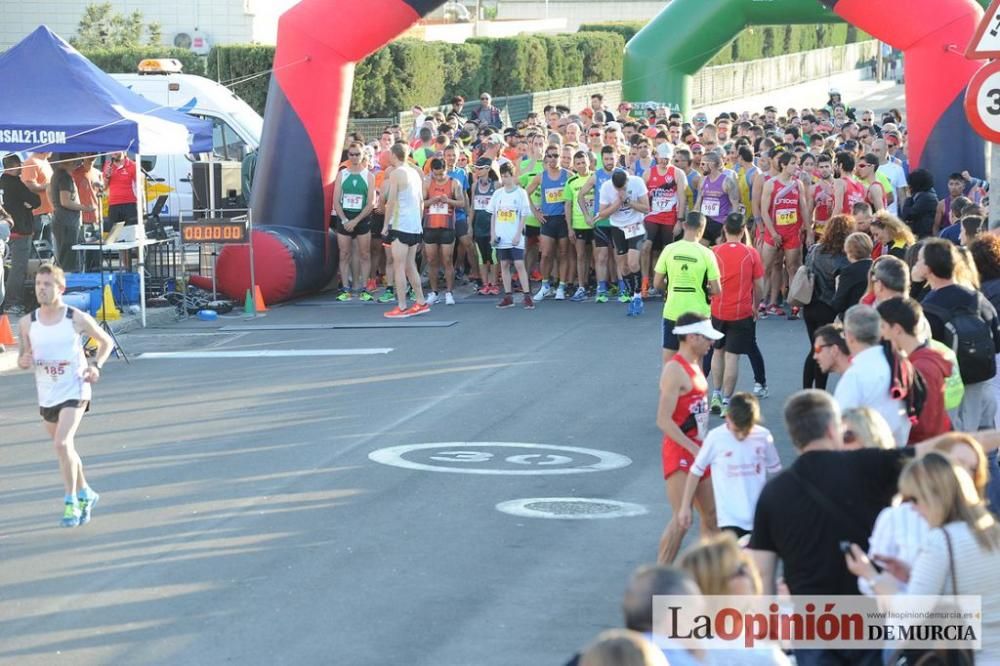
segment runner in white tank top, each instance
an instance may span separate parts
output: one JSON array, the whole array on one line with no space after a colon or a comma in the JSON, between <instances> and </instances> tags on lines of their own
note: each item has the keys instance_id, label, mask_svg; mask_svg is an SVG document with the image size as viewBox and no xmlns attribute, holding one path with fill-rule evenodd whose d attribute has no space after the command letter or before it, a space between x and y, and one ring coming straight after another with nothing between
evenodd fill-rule
<instances>
[{"instance_id":1,"label":"runner in white tank top","mask_svg":"<svg viewBox=\"0 0 1000 666\"><path fill-rule=\"evenodd\" d=\"M418 171L407 162L409 147L400 142L390 147L390 162L394 170L388 177L389 187L386 199L386 221L393 262L395 289L398 305L383 315L389 318L403 318L427 313L430 309L425 300L416 263L416 254L422 240L423 180ZM407 284L413 289L416 301L411 307L407 307Z\"/></svg>"},{"instance_id":2,"label":"runner in white tank top","mask_svg":"<svg viewBox=\"0 0 1000 666\"><path fill-rule=\"evenodd\" d=\"M40 308L19 321L20 345L18 364L22 369L34 368L40 412L46 429L55 446L65 487L65 505L61 526L74 527L89 522L92 508L99 498L98 494L89 488L84 475L82 462L75 448L74 437L84 414L89 408L92 384L99 380L100 370L113 349L111 339L88 314L64 305L61 297L65 287L65 277L61 269L47 264L40 267L36 276L35 289ZM90 336L97 344L97 353L93 365L88 365L83 349L83 335Z\"/></svg>"}]
</instances>

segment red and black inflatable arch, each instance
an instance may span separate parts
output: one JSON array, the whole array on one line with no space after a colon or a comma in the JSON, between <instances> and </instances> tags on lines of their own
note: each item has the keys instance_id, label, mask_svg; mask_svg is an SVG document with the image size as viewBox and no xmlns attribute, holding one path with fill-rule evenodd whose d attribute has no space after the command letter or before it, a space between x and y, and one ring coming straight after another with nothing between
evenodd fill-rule
<instances>
[{"instance_id":1,"label":"red and black inflatable arch","mask_svg":"<svg viewBox=\"0 0 1000 666\"><path fill-rule=\"evenodd\" d=\"M820 0L846 21L904 52L906 89L909 163L932 171L938 186L944 185L948 174L965 170L980 174L985 173L985 142L970 129L963 107L964 91L972 76L982 63L966 59L964 51L982 16L982 10L975 0L913 0L903 3L880 0Z\"/></svg>"},{"instance_id":2,"label":"red and black inflatable arch","mask_svg":"<svg viewBox=\"0 0 1000 666\"><path fill-rule=\"evenodd\" d=\"M280 16L273 74L270 84L251 201L254 219L254 272L266 303L278 302L323 288L335 274L337 257L328 219L351 95L355 63L387 43L445 0L304 0ZM217 261L218 289L234 298L242 298L249 286L249 246L230 245L224 248Z\"/></svg>"}]
</instances>

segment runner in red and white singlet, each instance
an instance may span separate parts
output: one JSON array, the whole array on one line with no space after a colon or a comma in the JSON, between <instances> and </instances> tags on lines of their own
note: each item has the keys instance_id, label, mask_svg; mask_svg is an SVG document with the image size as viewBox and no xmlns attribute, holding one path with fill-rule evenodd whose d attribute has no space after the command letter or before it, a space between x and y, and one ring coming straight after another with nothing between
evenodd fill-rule
<instances>
[{"instance_id":1,"label":"runner in red and white singlet","mask_svg":"<svg viewBox=\"0 0 1000 666\"><path fill-rule=\"evenodd\" d=\"M676 518L679 512L688 473L707 430L709 415L707 396L708 383L701 369L702 360L714 342L724 335L713 328L708 318L703 315L688 312L679 316L672 331L678 341L678 351L663 367L661 373L657 423L664 434L661 451L667 495L672 509L672 517L661 538L658 556L659 563L670 563L676 555L686 531ZM717 528L710 476L707 471L696 491L695 499L705 532L714 532Z\"/></svg>"}]
</instances>

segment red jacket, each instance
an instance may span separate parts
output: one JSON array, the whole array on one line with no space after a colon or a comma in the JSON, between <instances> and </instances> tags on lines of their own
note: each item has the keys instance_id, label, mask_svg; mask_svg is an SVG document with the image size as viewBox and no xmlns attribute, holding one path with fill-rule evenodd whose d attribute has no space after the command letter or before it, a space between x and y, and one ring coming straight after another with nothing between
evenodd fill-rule
<instances>
[{"instance_id":1,"label":"red jacket","mask_svg":"<svg viewBox=\"0 0 1000 666\"><path fill-rule=\"evenodd\" d=\"M925 382L927 390L927 397L918 421L911 429L908 443L913 444L950 431L952 426L944 404L944 383L952 371L952 363L940 353L927 345L923 345L912 352L908 357L915 370L920 373Z\"/></svg>"}]
</instances>

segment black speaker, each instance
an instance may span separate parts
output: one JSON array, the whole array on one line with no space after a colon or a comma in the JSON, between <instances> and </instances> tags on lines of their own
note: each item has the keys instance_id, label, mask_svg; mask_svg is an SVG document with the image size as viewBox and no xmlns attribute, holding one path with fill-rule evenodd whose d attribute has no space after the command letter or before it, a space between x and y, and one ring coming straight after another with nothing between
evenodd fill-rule
<instances>
[{"instance_id":1,"label":"black speaker","mask_svg":"<svg viewBox=\"0 0 1000 666\"><path fill-rule=\"evenodd\" d=\"M214 207L216 211L215 217L234 217L246 214L247 203L242 192L241 163L234 161L219 161L210 163L204 162L193 162L192 169L193 205L195 218L209 217L208 209L212 207L209 196L209 166L213 166L214 176L214 192L215 196Z\"/></svg>"}]
</instances>

